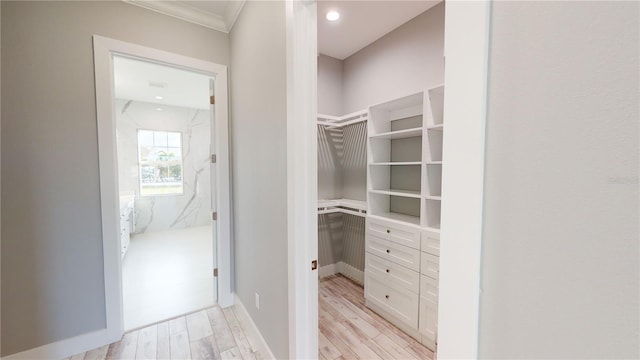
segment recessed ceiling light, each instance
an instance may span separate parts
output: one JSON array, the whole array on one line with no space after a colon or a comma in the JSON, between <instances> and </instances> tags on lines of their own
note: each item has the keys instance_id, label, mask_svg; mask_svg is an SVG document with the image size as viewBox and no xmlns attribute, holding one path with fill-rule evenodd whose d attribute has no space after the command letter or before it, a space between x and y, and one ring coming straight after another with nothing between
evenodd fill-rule
<instances>
[{"instance_id":1,"label":"recessed ceiling light","mask_svg":"<svg viewBox=\"0 0 640 360\"><path fill-rule=\"evenodd\" d=\"M159 108L156 108L157 111L163 111L163 108L157 107Z\"/></svg>"},{"instance_id":2,"label":"recessed ceiling light","mask_svg":"<svg viewBox=\"0 0 640 360\"><path fill-rule=\"evenodd\" d=\"M165 98L161 96L155 96L155 99L159 100L163 100Z\"/></svg>"},{"instance_id":3,"label":"recessed ceiling light","mask_svg":"<svg viewBox=\"0 0 640 360\"><path fill-rule=\"evenodd\" d=\"M327 12L326 17L327 20L331 21L335 21L339 19L340 17L340 13L334 10L330 10L332 11Z\"/></svg>"}]
</instances>

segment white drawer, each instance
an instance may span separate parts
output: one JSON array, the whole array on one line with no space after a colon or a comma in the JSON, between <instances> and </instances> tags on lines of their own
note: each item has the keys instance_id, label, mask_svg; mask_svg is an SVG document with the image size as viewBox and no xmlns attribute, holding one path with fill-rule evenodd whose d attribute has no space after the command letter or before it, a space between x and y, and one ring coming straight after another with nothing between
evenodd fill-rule
<instances>
[{"instance_id":1,"label":"white drawer","mask_svg":"<svg viewBox=\"0 0 640 360\"><path fill-rule=\"evenodd\" d=\"M434 351L437 340L438 316L438 303L421 297L420 301L419 318L419 331L422 336L421 342Z\"/></svg>"},{"instance_id":2,"label":"white drawer","mask_svg":"<svg viewBox=\"0 0 640 360\"><path fill-rule=\"evenodd\" d=\"M420 249L420 230L416 228L378 219L367 217L367 233L378 237L387 240L406 246L416 249Z\"/></svg>"},{"instance_id":3,"label":"white drawer","mask_svg":"<svg viewBox=\"0 0 640 360\"><path fill-rule=\"evenodd\" d=\"M437 304L438 300L438 280L422 275L421 274L420 287L420 296L424 298L432 301Z\"/></svg>"},{"instance_id":4,"label":"white drawer","mask_svg":"<svg viewBox=\"0 0 640 360\"><path fill-rule=\"evenodd\" d=\"M420 251L415 249L411 248L386 240L380 238L367 233L366 238L366 251L387 260L406 267L417 272L419 271L420 261Z\"/></svg>"},{"instance_id":5,"label":"white drawer","mask_svg":"<svg viewBox=\"0 0 640 360\"><path fill-rule=\"evenodd\" d=\"M394 289L384 284L383 280L368 271L365 271L365 296L367 300L379 306L404 323L414 329L418 329L418 318L419 300L418 295L405 289Z\"/></svg>"},{"instance_id":6,"label":"white drawer","mask_svg":"<svg viewBox=\"0 0 640 360\"><path fill-rule=\"evenodd\" d=\"M423 230L421 237L421 247L422 251L436 256L440 256L440 234L437 232L427 230Z\"/></svg>"},{"instance_id":7,"label":"white drawer","mask_svg":"<svg viewBox=\"0 0 640 360\"><path fill-rule=\"evenodd\" d=\"M439 275L439 257L423 252L421 255L421 274L425 275L434 279L438 279Z\"/></svg>"},{"instance_id":8,"label":"white drawer","mask_svg":"<svg viewBox=\"0 0 640 360\"><path fill-rule=\"evenodd\" d=\"M420 277L419 273L372 254L368 253L366 255L366 261L365 270L370 272L374 275L382 280L384 284L394 288L400 287L405 288L412 292L417 294L419 291L420 281Z\"/></svg>"}]
</instances>

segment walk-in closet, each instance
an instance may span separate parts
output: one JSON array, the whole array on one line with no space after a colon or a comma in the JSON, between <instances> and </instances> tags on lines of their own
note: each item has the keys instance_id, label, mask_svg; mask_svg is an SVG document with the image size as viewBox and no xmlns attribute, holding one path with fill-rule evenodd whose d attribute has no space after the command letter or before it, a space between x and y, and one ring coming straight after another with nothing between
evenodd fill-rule
<instances>
[{"instance_id":1,"label":"walk-in closet","mask_svg":"<svg viewBox=\"0 0 640 360\"><path fill-rule=\"evenodd\" d=\"M319 296L319 354L322 359L352 358L417 359L433 359L437 350L439 246L442 191L444 112L444 3L391 1L373 2L320 1L318 5L318 228Z\"/></svg>"}]
</instances>

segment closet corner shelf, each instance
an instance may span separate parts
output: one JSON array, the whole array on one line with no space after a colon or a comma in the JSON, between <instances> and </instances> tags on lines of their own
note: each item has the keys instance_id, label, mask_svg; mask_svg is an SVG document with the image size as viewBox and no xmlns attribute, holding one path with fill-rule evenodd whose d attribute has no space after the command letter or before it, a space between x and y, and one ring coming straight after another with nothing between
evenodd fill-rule
<instances>
[{"instance_id":1,"label":"closet corner shelf","mask_svg":"<svg viewBox=\"0 0 640 360\"><path fill-rule=\"evenodd\" d=\"M428 200L434 200L439 201L441 200L441 196L440 195L436 196L433 196L429 195L425 197Z\"/></svg>"},{"instance_id":2,"label":"closet corner shelf","mask_svg":"<svg viewBox=\"0 0 640 360\"><path fill-rule=\"evenodd\" d=\"M429 130L437 130L442 131L443 129L443 124L435 124L437 125L433 125L427 126L428 131Z\"/></svg>"},{"instance_id":3,"label":"closet corner shelf","mask_svg":"<svg viewBox=\"0 0 640 360\"><path fill-rule=\"evenodd\" d=\"M369 165L374 166L379 166L398 165L421 165L421 163L420 161L417 161L413 162L385 162L369 163Z\"/></svg>"},{"instance_id":4,"label":"closet corner shelf","mask_svg":"<svg viewBox=\"0 0 640 360\"><path fill-rule=\"evenodd\" d=\"M366 213L367 205L365 201L362 201L350 199L336 199L328 200L323 199L319 200L317 206L319 215L322 214L334 213L338 212L364 217L366 217Z\"/></svg>"},{"instance_id":5,"label":"closet corner shelf","mask_svg":"<svg viewBox=\"0 0 640 360\"><path fill-rule=\"evenodd\" d=\"M415 198L419 198L422 196L421 195L420 191L399 190L397 189L372 189L368 191L371 193L387 195L402 197Z\"/></svg>"},{"instance_id":6,"label":"closet corner shelf","mask_svg":"<svg viewBox=\"0 0 640 360\"><path fill-rule=\"evenodd\" d=\"M422 136L422 127L418 127L416 128L406 129L377 134L370 135L370 138L375 139L400 139L405 138Z\"/></svg>"},{"instance_id":7,"label":"closet corner shelf","mask_svg":"<svg viewBox=\"0 0 640 360\"><path fill-rule=\"evenodd\" d=\"M427 161L426 164L429 165L442 165L442 161L441 160L439 161Z\"/></svg>"},{"instance_id":8,"label":"closet corner shelf","mask_svg":"<svg viewBox=\"0 0 640 360\"><path fill-rule=\"evenodd\" d=\"M386 212L381 213L371 214L367 216L384 220L395 222L402 225L410 224L419 227L420 225L420 218L415 216L407 215L398 213Z\"/></svg>"}]
</instances>

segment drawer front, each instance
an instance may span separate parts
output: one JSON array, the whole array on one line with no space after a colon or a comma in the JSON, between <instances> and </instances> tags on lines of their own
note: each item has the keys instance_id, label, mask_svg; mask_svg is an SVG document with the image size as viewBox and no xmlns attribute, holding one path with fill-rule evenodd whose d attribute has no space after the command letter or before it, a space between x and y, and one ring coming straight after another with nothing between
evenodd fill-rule
<instances>
[{"instance_id":1,"label":"drawer front","mask_svg":"<svg viewBox=\"0 0 640 360\"><path fill-rule=\"evenodd\" d=\"M412 292L418 294L420 283L420 277L419 273L372 254L368 253L367 252L365 269L377 277L381 279L384 284L394 288L401 287L407 289Z\"/></svg>"},{"instance_id":2,"label":"drawer front","mask_svg":"<svg viewBox=\"0 0 640 360\"><path fill-rule=\"evenodd\" d=\"M439 273L439 257L423 252L421 255L421 274L429 277L434 279L438 279Z\"/></svg>"},{"instance_id":3,"label":"drawer front","mask_svg":"<svg viewBox=\"0 0 640 360\"><path fill-rule=\"evenodd\" d=\"M421 297L425 298L434 302L437 304L438 300L438 280L422 275L421 274L420 295Z\"/></svg>"},{"instance_id":4,"label":"drawer front","mask_svg":"<svg viewBox=\"0 0 640 360\"><path fill-rule=\"evenodd\" d=\"M374 255L376 255L384 259L406 267L417 272L419 271L420 261L420 251L415 249L411 248L389 241L377 237L369 234L366 237L366 251Z\"/></svg>"},{"instance_id":5,"label":"drawer front","mask_svg":"<svg viewBox=\"0 0 640 360\"><path fill-rule=\"evenodd\" d=\"M440 235L438 232L423 230L421 237L421 247L422 251L436 256L440 256Z\"/></svg>"},{"instance_id":6,"label":"drawer front","mask_svg":"<svg viewBox=\"0 0 640 360\"><path fill-rule=\"evenodd\" d=\"M418 321L419 299L418 295L406 289L394 289L384 284L383 280L367 271L365 274L366 279L365 288L365 293L368 301L371 301L380 306L405 324L415 329L418 329Z\"/></svg>"},{"instance_id":7,"label":"drawer front","mask_svg":"<svg viewBox=\"0 0 640 360\"><path fill-rule=\"evenodd\" d=\"M420 302L419 331L423 336L422 340L424 344L433 349L436 343L437 337L438 313L438 308L437 303L421 297Z\"/></svg>"},{"instance_id":8,"label":"drawer front","mask_svg":"<svg viewBox=\"0 0 640 360\"><path fill-rule=\"evenodd\" d=\"M405 226L398 224L368 217L367 220L367 233L378 237L387 240L406 246L416 249L420 249L420 230L409 226Z\"/></svg>"}]
</instances>

